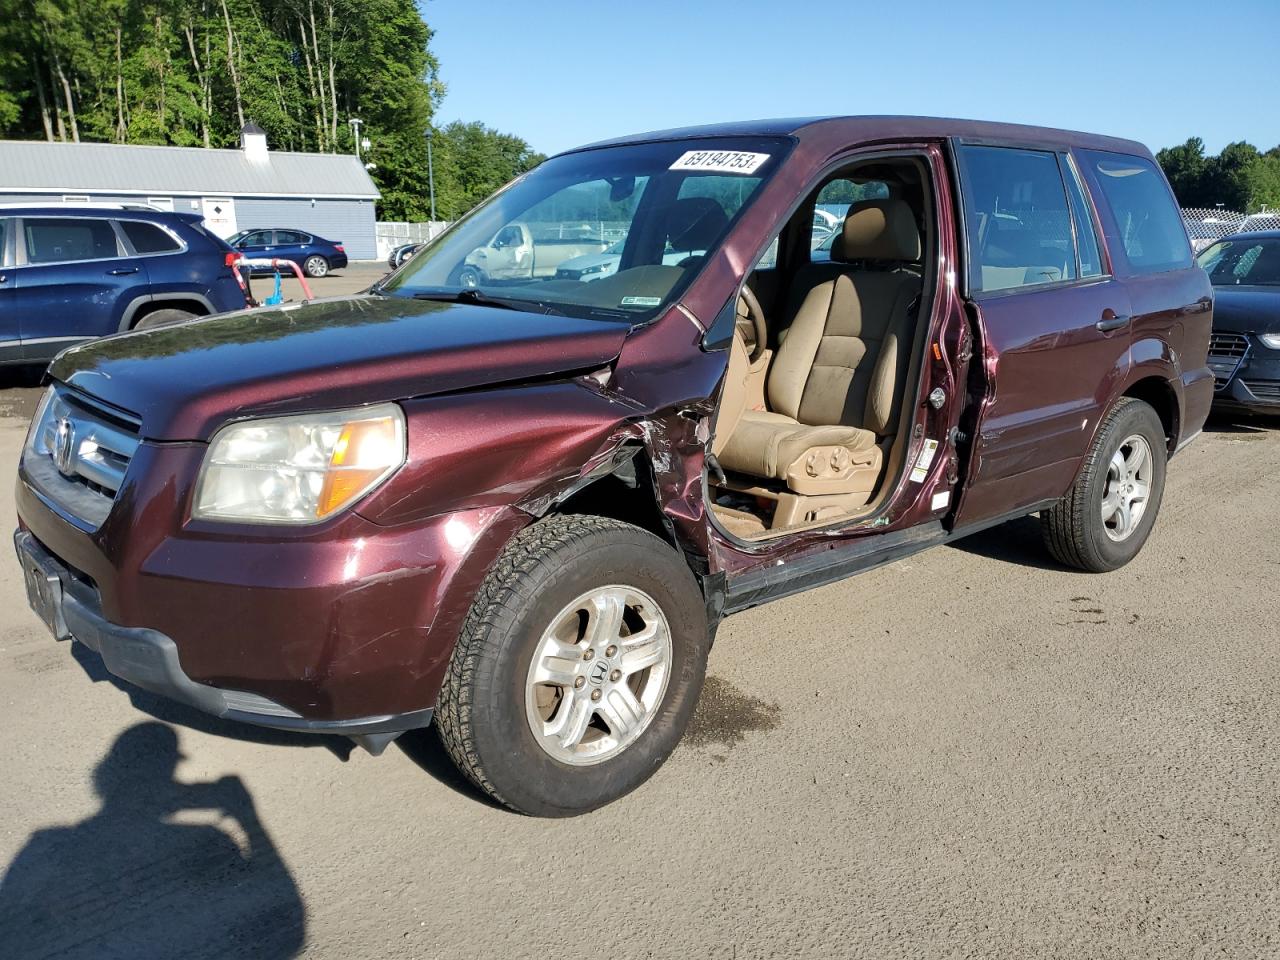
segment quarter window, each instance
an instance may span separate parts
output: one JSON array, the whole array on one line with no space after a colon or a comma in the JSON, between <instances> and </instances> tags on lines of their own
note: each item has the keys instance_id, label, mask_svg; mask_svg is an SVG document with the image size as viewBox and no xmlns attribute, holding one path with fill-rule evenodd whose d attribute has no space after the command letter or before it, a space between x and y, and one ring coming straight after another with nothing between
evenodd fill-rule
<instances>
[{"instance_id":1,"label":"quarter window","mask_svg":"<svg viewBox=\"0 0 1280 960\"><path fill-rule=\"evenodd\" d=\"M1112 212L1130 266L1136 273L1156 273L1188 266L1192 259L1187 231L1164 177L1150 161L1140 157L1085 150L1084 155L1092 166L1097 182Z\"/></svg>"},{"instance_id":2,"label":"quarter window","mask_svg":"<svg viewBox=\"0 0 1280 960\"><path fill-rule=\"evenodd\" d=\"M970 266L970 281L973 291L995 291L1077 279L1076 254L1072 234L1072 221L1057 158L1054 153L997 147L969 146L960 149L964 179Z\"/></svg>"},{"instance_id":3,"label":"quarter window","mask_svg":"<svg viewBox=\"0 0 1280 960\"><path fill-rule=\"evenodd\" d=\"M137 253L142 254L155 254L180 250L181 246L171 235L153 224L139 221L120 221L120 225Z\"/></svg>"},{"instance_id":4,"label":"quarter window","mask_svg":"<svg viewBox=\"0 0 1280 960\"><path fill-rule=\"evenodd\" d=\"M51 218L45 219L23 218L23 231L25 237L27 261L32 264L51 263L113 258L121 256L116 235L109 221L94 219L64 218Z\"/></svg>"}]
</instances>

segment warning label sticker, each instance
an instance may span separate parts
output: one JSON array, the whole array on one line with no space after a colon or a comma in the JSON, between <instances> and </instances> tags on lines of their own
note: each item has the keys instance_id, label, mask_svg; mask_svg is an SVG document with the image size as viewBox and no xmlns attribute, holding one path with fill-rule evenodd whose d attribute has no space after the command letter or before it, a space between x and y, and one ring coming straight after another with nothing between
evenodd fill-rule
<instances>
[{"instance_id":1,"label":"warning label sticker","mask_svg":"<svg viewBox=\"0 0 1280 960\"><path fill-rule=\"evenodd\" d=\"M938 446L938 441L933 439L926 439L910 475L910 482L921 483L926 477L929 469L935 457Z\"/></svg>"}]
</instances>

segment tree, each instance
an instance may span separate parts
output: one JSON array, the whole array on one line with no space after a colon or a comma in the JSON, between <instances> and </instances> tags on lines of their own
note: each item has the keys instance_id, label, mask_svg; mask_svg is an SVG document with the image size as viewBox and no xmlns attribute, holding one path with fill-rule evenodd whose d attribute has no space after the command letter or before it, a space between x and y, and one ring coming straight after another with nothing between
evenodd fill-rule
<instances>
[{"instance_id":1,"label":"tree","mask_svg":"<svg viewBox=\"0 0 1280 960\"><path fill-rule=\"evenodd\" d=\"M1220 204L1227 209L1244 212L1256 212L1264 207L1280 209L1280 145L1262 153L1251 144L1241 141L1229 144L1216 156L1206 156L1202 139L1193 137L1181 146L1163 149L1156 154L1181 206L1211 208Z\"/></svg>"},{"instance_id":2,"label":"tree","mask_svg":"<svg viewBox=\"0 0 1280 960\"><path fill-rule=\"evenodd\" d=\"M456 219L513 178L535 167L546 159L544 155L534 152L527 142L515 135L501 133L478 122L455 121L438 131L433 142L437 215L443 219Z\"/></svg>"},{"instance_id":3,"label":"tree","mask_svg":"<svg viewBox=\"0 0 1280 960\"><path fill-rule=\"evenodd\" d=\"M355 152L347 119L358 116L371 143L371 174L383 195L380 212L385 219L427 219L429 207L425 134L445 90L430 44L432 34L413 0L0 0L0 136L65 141L85 140L234 148L246 120L264 127L273 150ZM465 210L481 196L538 160L523 140L472 124L454 124L439 134L450 216Z\"/></svg>"}]
</instances>

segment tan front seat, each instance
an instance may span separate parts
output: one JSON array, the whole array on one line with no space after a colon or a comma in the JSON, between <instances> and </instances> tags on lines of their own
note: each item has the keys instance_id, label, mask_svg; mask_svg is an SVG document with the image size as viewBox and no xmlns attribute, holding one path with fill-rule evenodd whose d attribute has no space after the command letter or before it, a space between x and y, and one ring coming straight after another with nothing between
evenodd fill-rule
<instances>
[{"instance_id":1,"label":"tan front seat","mask_svg":"<svg viewBox=\"0 0 1280 960\"><path fill-rule=\"evenodd\" d=\"M792 289L793 318L769 371L765 390L769 410L745 410L717 459L726 470L784 482L791 491L804 495L870 495L879 479L882 461L881 440L893 435L912 339L913 306L921 291L920 275L900 267L920 260L921 242L910 207L899 199L855 203L832 250L832 265L815 265L799 273Z\"/></svg>"}]
</instances>

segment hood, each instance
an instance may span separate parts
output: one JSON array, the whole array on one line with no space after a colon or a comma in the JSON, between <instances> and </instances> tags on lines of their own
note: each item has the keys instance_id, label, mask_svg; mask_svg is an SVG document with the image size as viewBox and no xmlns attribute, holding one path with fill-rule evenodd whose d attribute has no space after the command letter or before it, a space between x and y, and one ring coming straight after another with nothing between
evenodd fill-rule
<instances>
[{"instance_id":1,"label":"hood","mask_svg":"<svg viewBox=\"0 0 1280 960\"><path fill-rule=\"evenodd\" d=\"M598 367L616 359L629 328L624 324L481 306L362 295L221 315L204 320L106 338L63 352L51 366L51 376L140 418L143 437L158 440L206 440L227 418L284 414L403 399Z\"/></svg>"},{"instance_id":2,"label":"hood","mask_svg":"<svg viewBox=\"0 0 1280 960\"><path fill-rule=\"evenodd\" d=\"M1272 332L1280 331L1280 286L1215 286L1214 291L1214 331L1245 333Z\"/></svg>"}]
</instances>

